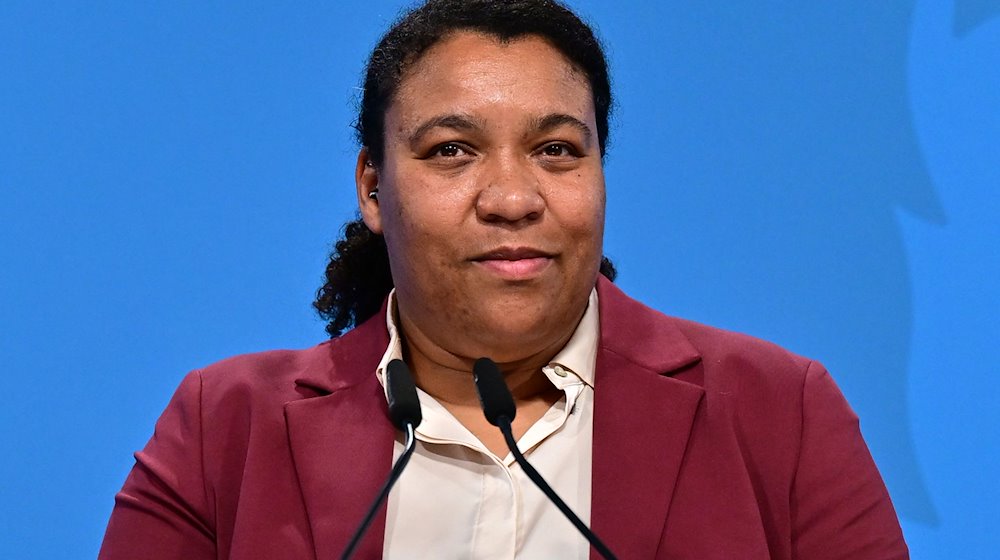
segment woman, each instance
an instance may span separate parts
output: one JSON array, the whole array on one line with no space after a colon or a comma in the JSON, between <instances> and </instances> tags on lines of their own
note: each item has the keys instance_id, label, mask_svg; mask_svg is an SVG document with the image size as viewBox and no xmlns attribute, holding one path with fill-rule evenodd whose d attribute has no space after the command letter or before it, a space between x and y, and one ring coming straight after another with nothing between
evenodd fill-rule
<instances>
[{"instance_id":1,"label":"woman","mask_svg":"<svg viewBox=\"0 0 1000 560\"><path fill-rule=\"evenodd\" d=\"M361 220L349 225L331 260L317 304L335 338L314 348L237 357L192 373L182 383L116 500L101 558L326 558L341 554L402 444L387 416L382 372L393 357L406 360L418 385L423 415L417 453L359 549L359 557L588 558L588 543L532 485L507 453L502 436L483 416L471 378L472 362L486 355L499 364L517 405L514 433L522 450L572 508L621 558L905 558L906 552L894 511L849 408L822 366L761 341L664 316L630 299L611 284L615 270L602 255L605 195L602 161L607 139L611 97L605 58L591 30L566 8L550 1L430 1L397 21L375 49L368 64L358 129L361 145L355 173Z\"/></svg>"}]
</instances>

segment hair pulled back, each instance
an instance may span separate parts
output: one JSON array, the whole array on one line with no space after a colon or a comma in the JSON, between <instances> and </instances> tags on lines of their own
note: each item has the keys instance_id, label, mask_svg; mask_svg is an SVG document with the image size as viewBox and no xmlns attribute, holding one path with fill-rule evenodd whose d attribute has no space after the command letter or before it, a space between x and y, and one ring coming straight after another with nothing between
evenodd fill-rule
<instances>
[{"instance_id":1,"label":"hair pulled back","mask_svg":"<svg viewBox=\"0 0 1000 560\"><path fill-rule=\"evenodd\" d=\"M545 38L587 78L593 98L601 156L606 152L612 98L607 63L603 50L592 29L564 5L554 0L430 0L422 5L403 14L381 39L372 52L367 63L358 117L354 125L359 143L368 150L368 157L379 168L384 159L385 115L407 70L431 47L453 32L465 30L479 32L507 42L530 34ZM319 289L313 306L328 323L326 329L332 338L375 315L393 285L384 238L370 231L360 218L344 225L342 239L336 242L326 269L324 285ZM599 272L613 281L616 275L615 268L608 258L603 256Z\"/></svg>"}]
</instances>

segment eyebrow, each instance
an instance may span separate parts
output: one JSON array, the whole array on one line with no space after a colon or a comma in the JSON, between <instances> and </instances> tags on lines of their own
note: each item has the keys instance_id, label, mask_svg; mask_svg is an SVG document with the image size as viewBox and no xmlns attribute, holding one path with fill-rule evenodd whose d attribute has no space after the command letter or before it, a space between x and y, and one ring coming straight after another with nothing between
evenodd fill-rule
<instances>
[{"instance_id":1,"label":"eyebrow","mask_svg":"<svg viewBox=\"0 0 1000 560\"><path fill-rule=\"evenodd\" d=\"M411 146L417 145L423 137L433 129L438 128L448 128L456 130L467 131L485 128L485 126L481 119L478 119L466 114L447 114L430 118L426 121L420 124L409 137L409 142Z\"/></svg>"},{"instance_id":2,"label":"eyebrow","mask_svg":"<svg viewBox=\"0 0 1000 560\"><path fill-rule=\"evenodd\" d=\"M530 125L533 130L539 133L545 133L562 126L567 125L577 129L583 134L588 145L592 144L594 134L590 127L584 122L579 119L568 114L560 113L553 113L543 117L531 120Z\"/></svg>"},{"instance_id":3,"label":"eyebrow","mask_svg":"<svg viewBox=\"0 0 1000 560\"><path fill-rule=\"evenodd\" d=\"M463 131L483 130L486 126L483 120L467 114L446 114L430 118L419 125L409 136L408 141L411 146L418 145L422 138L435 128L446 128ZM566 125L573 127L583 134L588 145L592 145L594 134L590 127L583 121L571 115L563 113L552 113L541 117L529 119L528 124L533 133L544 133Z\"/></svg>"}]
</instances>

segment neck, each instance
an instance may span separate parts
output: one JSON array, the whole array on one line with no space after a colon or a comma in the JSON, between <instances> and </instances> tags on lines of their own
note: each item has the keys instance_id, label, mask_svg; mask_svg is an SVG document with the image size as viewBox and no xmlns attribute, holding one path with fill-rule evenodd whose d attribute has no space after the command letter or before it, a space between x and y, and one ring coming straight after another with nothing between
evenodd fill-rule
<instances>
[{"instance_id":1,"label":"neck","mask_svg":"<svg viewBox=\"0 0 1000 560\"><path fill-rule=\"evenodd\" d=\"M472 369L475 359L456 356L447 356L451 359L439 360L418 345L406 341L404 347L417 386L440 402L457 406L479 406L478 394L473 380ZM540 370L549 363L552 355L514 362L498 363L516 403L531 401L544 398L556 389Z\"/></svg>"},{"instance_id":2,"label":"neck","mask_svg":"<svg viewBox=\"0 0 1000 560\"><path fill-rule=\"evenodd\" d=\"M473 362L482 356L461 356L434 344L417 329L405 327L405 319L401 327L405 357L410 367L417 386L443 404L460 407L479 407L479 401L472 374ZM496 360L517 405L538 400L551 400L552 394L560 392L544 375L541 371L567 342L569 335L537 353L520 359L504 361ZM493 360L494 356L485 355Z\"/></svg>"}]
</instances>

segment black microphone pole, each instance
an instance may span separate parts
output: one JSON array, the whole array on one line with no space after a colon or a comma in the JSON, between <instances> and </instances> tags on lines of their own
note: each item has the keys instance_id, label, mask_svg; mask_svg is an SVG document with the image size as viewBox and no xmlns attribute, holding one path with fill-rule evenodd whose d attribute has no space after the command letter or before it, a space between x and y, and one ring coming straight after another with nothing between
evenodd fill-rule
<instances>
[{"instance_id":1,"label":"black microphone pole","mask_svg":"<svg viewBox=\"0 0 1000 560\"><path fill-rule=\"evenodd\" d=\"M511 423L516 414L516 405L498 367L491 359L483 357L475 362L473 370L474 381L485 416L490 423L500 428L506 442L517 463L521 466L526 474L588 540L604 559L617 560L615 556L605 544L579 518L555 492L523 456L518 447L513 435Z\"/></svg>"},{"instance_id":2,"label":"black microphone pole","mask_svg":"<svg viewBox=\"0 0 1000 560\"><path fill-rule=\"evenodd\" d=\"M415 384L406 365L402 360L394 359L387 365L385 380L390 418L394 425L405 433L403 452L393 466L389 476L375 500L341 556L341 560L349 559L362 538L382 503L384 502L393 486L406 466L415 448L415 430L422 420L422 415Z\"/></svg>"}]
</instances>

